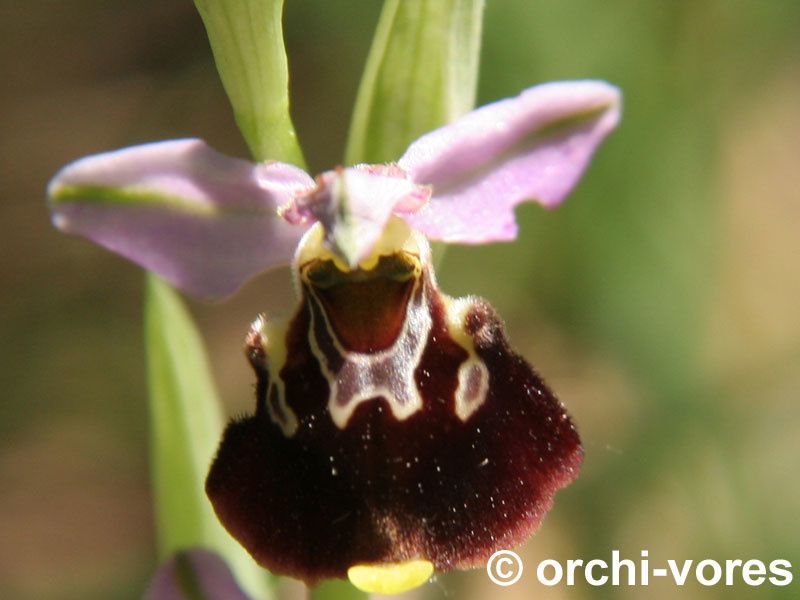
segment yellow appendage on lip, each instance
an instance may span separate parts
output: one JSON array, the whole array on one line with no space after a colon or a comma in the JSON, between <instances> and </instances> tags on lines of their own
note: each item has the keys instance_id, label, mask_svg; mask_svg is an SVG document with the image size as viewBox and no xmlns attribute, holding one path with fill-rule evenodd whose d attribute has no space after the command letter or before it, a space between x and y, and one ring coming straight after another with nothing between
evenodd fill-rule
<instances>
[{"instance_id":1,"label":"yellow appendage on lip","mask_svg":"<svg viewBox=\"0 0 800 600\"><path fill-rule=\"evenodd\" d=\"M434 571L433 565L430 561L419 559L405 562L379 565L356 565L348 568L348 578L355 587L367 593L392 594L398 594L422 585L431 577Z\"/></svg>"}]
</instances>

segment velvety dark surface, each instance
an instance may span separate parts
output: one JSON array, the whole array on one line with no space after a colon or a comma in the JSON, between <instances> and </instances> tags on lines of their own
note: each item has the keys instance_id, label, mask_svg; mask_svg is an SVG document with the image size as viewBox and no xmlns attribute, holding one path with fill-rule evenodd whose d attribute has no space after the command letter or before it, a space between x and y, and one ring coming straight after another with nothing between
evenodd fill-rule
<instances>
[{"instance_id":1,"label":"velvety dark surface","mask_svg":"<svg viewBox=\"0 0 800 600\"><path fill-rule=\"evenodd\" d=\"M290 575L311 583L326 577L345 577L347 568L358 563L387 563L422 557L433 562L438 570L477 566L496 549L514 547L534 532L552 503L554 492L575 479L583 456L577 432L561 405L533 369L509 348L499 320L487 303L476 299L464 323L491 375L487 399L465 423L455 415L453 399L459 365L467 352L450 338L445 324L444 301L429 284L427 294L434 325L415 376L425 407L402 422L395 419L383 398L359 404L343 431L336 427L327 413L328 385L306 340L310 317L304 301L287 338L289 360L282 370L288 401L300 420L296 434L288 439L270 420L261 397L255 415L230 423L207 481L207 491L222 522L262 565L278 574ZM259 369L259 394L264 395L266 371Z\"/></svg>"}]
</instances>

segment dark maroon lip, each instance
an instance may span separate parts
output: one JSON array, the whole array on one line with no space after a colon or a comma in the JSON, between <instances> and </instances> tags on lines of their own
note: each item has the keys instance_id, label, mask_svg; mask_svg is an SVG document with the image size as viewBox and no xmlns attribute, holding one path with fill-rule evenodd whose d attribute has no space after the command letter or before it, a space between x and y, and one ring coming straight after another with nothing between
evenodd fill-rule
<instances>
[{"instance_id":1,"label":"dark maroon lip","mask_svg":"<svg viewBox=\"0 0 800 600\"><path fill-rule=\"evenodd\" d=\"M416 302L429 316L430 328L417 364L411 365L414 385L421 399L421 408L399 419L391 402L380 394L357 404L343 426L334 422L330 410L331 384L325 369L337 374L336 361L322 365L312 346L321 307L335 305L334 312L348 309L342 298L324 306L305 294L286 336L286 361L279 373L288 408L297 416L297 428L289 435L273 421L269 408L272 386L265 358L256 356L257 413L230 423L207 480L206 490L222 523L263 566L276 573L295 577L311 584L324 578L343 577L353 564L393 563L420 558L431 561L439 571L480 566L496 549L516 546L534 533L552 504L555 492L576 479L583 456L579 437L563 406L529 364L510 349L499 317L484 300L470 299L458 328L466 333L489 376L484 399L466 419L458 416L456 406L459 367L471 356L451 334L453 325L447 314L454 301L441 294L425 269L413 294L403 301L409 306ZM389 296L375 301L398 302Z\"/></svg>"}]
</instances>

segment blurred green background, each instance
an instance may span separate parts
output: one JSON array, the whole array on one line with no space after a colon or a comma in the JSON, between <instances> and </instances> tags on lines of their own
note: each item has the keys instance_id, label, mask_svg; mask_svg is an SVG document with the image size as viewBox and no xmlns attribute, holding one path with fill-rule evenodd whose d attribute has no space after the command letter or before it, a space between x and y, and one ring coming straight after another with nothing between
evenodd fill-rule
<instances>
[{"instance_id":1,"label":"blurred green background","mask_svg":"<svg viewBox=\"0 0 800 600\"><path fill-rule=\"evenodd\" d=\"M442 289L454 295L481 294L505 316L513 343L548 379L575 417L585 442L586 462L579 482L561 492L541 531L521 551L529 570L516 587L494 588L482 571L441 577L412 595L418 598L797 598L800 593L800 149L800 2L790 0L487 0L479 103L505 97L543 80L592 77L616 82L625 92L624 119L566 205L552 214L529 204L517 210L522 232L517 243L449 250L439 272ZM200 20L189 0L95 0L0 2L0 240L0 353L0 597L13 599L138 598L155 566L146 452L147 428L141 325L142 274L136 267L84 241L58 234L49 225L43 190L57 167L85 154L152 140L199 135L224 152L247 156L218 79ZM340 162L352 103L380 6L378 0L287 1L285 20L296 124L313 172ZM662 579L645 588L542 587L533 576L535 563L545 558L609 558L613 548L634 559L646 548L654 565L672 559L785 558L794 564L795 582L786 588L676 586ZM241 351L243 335L256 312L288 312L293 305L286 272L260 277L223 305L191 304L207 341L222 396L230 413L252 410L252 377Z\"/></svg>"}]
</instances>

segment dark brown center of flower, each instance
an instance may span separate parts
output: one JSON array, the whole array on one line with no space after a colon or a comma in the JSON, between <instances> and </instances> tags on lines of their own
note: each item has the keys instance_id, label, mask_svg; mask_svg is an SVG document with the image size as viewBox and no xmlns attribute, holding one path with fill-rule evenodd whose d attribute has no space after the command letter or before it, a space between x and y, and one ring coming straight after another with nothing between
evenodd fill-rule
<instances>
[{"instance_id":1,"label":"dark brown center of flower","mask_svg":"<svg viewBox=\"0 0 800 600\"><path fill-rule=\"evenodd\" d=\"M408 304L418 270L418 264L412 256L401 252L396 254L380 257L374 267L368 270L360 268L345 272L341 271L332 260L318 259L301 268L302 279L308 293L317 299L325 313L333 333L345 350L362 353L372 353L387 349L397 340L406 317Z\"/></svg>"}]
</instances>

